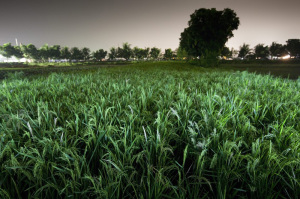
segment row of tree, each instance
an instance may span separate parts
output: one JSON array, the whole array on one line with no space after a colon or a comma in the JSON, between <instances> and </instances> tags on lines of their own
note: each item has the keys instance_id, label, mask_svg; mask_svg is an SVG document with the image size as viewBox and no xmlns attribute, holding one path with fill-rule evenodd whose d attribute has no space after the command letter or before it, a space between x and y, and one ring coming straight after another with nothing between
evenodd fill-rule
<instances>
[{"instance_id":1,"label":"row of tree","mask_svg":"<svg viewBox=\"0 0 300 199\"><path fill-rule=\"evenodd\" d=\"M86 61L91 59L97 60L101 60L106 57L107 51L100 49L92 53L91 53L90 49L85 47L81 49L74 47L70 49L67 47L62 47L58 45L49 46L48 44L43 45L39 50L35 45L31 44L18 46L12 46L11 43L7 43L0 47L0 52L4 57L9 58L14 56L18 59L25 58L35 61L43 62L47 62L52 59L53 60L59 60L64 59L69 61L74 60L78 61L79 60L84 60Z\"/></svg>"},{"instance_id":2,"label":"row of tree","mask_svg":"<svg viewBox=\"0 0 300 199\"><path fill-rule=\"evenodd\" d=\"M0 47L0 54L7 58L15 57L18 59L25 58L33 61L42 62L47 62L51 60L86 61L92 60L96 61L100 61L104 59L108 56L109 60L119 59L123 59L127 60L132 59L142 60L147 59L156 59L161 58L161 50L155 47L151 48L141 48L137 47L131 48L131 45L127 43L123 43L122 47L112 47L109 53L102 49L96 51L91 53L90 49L85 47L81 49L77 47L70 48L66 47L62 47L58 45L49 46L48 44L43 45L39 50L35 45L31 44L18 46L14 46L10 43L7 43ZM170 49L165 49L164 58L169 59L174 58L174 52Z\"/></svg>"},{"instance_id":3,"label":"row of tree","mask_svg":"<svg viewBox=\"0 0 300 199\"><path fill-rule=\"evenodd\" d=\"M130 59L143 60L163 58L166 59L171 59L175 57L179 58L185 58L189 57L189 53L185 49L179 48L174 51L171 49L166 49L162 57L161 50L155 47L151 48L141 48L137 47L131 48L131 45L127 43L123 43L122 47L112 47L109 53L102 49L96 51L91 53L90 49L85 47L81 49L74 47L70 49L67 47L62 47L58 45L49 46L47 43L40 48L38 50L33 44L17 46L12 46L11 43L7 43L0 47L0 52L4 57L9 58L13 56L19 59L24 58L41 62L47 62L50 60L60 60L62 59L70 61L74 60L90 61L88 60L100 61L104 59L108 56L109 60L122 59L128 60ZM285 45L274 42L269 46L262 44L258 44L252 50L249 44L244 44L240 47L239 51L232 48L231 50L225 46L219 55L229 58L238 57L244 59L263 59L271 56L271 58L289 55L292 57L296 57L300 55L300 39L289 39Z\"/></svg>"},{"instance_id":4,"label":"row of tree","mask_svg":"<svg viewBox=\"0 0 300 199\"><path fill-rule=\"evenodd\" d=\"M144 49L142 48L137 47L131 48L131 45L127 43L123 43L122 47L117 47L119 48L113 47L111 48L109 53L108 56L110 60L121 58L128 60L132 58L135 59L139 60L150 59L157 59L159 58L161 54L161 50L158 48L154 47L150 49L149 47ZM165 49L168 51L171 49Z\"/></svg>"},{"instance_id":5,"label":"row of tree","mask_svg":"<svg viewBox=\"0 0 300 199\"><path fill-rule=\"evenodd\" d=\"M241 46L238 52L233 50L229 50L227 47L223 48L222 53L223 56L226 56L231 57L235 55L233 54L237 54L239 58L256 59L262 59L270 57L271 59L288 55L291 57L299 57L300 55L300 39L288 39L285 44L281 44L274 42L269 46L262 44L258 44L252 49L251 49L249 44L245 44L245 43Z\"/></svg>"}]
</instances>

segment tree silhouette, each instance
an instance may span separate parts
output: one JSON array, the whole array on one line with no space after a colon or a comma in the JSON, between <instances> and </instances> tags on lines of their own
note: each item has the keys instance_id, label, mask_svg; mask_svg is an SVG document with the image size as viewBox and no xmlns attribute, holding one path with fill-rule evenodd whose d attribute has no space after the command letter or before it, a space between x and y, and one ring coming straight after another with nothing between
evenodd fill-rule
<instances>
[{"instance_id":1,"label":"tree silhouette","mask_svg":"<svg viewBox=\"0 0 300 199\"><path fill-rule=\"evenodd\" d=\"M207 54L212 54L212 52L219 53L229 38L233 37L233 30L237 29L239 25L239 19L236 14L233 10L227 8L222 11L217 11L215 8L211 9L202 8L195 11L190 17L190 21L188 22L188 26L181 34L180 43L180 47L186 50L189 55L197 57L204 56Z\"/></svg>"}]
</instances>

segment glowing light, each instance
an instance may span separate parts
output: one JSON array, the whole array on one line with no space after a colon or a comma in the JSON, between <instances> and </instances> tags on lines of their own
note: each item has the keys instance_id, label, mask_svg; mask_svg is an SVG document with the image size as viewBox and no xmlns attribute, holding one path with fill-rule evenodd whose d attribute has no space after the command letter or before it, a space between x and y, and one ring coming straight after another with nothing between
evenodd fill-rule
<instances>
[{"instance_id":1,"label":"glowing light","mask_svg":"<svg viewBox=\"0 0 300 199\"><path fill-rule=\"evenodd\" d=\"M290 55L285 55L287 56L283 56L282 59L289 59L290 57Z\"/></svg>"}]
</instances>

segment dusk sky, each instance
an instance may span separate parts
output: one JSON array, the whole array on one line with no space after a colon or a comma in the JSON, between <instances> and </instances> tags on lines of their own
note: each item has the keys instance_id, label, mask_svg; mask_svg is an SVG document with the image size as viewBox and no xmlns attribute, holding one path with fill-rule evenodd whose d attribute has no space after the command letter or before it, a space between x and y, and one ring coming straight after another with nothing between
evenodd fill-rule
<instances>
[{"instance_id":1,"label":"dusk sky","mask_svg":"<svg viewBox=\"0 0 300 199\"><path fill-rule=\"evenodd\" d=\"M299 23L300 15L300 0L150 0L55 0L5 0L1 1L0 23L0 45L9 42L15 45L15 37L20 42L24 44L32 43L38 47L46 43L50 45L58 44L62 46L75 47L88 47L93 51L101 48L108 50L112 47L121 46L123 42L127 42L133 46L143 47L157 47L162 49L171 48L174 50L178 47L180 34L186 27L191 15L196 9L203 8L215 8L220 11L226 8L234 9L240 19L240 25L238 30L234 31L234 37L230 39L226 45L237 49L244 43L250 44L251 49L258 43L262 43L269 45L274 41L284 44L287 39L296 38L300 38L300 27Z\"/></svg>"}]
</instances>

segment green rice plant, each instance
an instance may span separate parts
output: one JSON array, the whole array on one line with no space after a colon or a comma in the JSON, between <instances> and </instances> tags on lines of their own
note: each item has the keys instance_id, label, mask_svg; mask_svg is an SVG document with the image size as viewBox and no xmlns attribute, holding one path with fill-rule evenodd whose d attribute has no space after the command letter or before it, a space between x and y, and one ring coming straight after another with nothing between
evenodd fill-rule
<instances>
[{"instance_id":1,"label":"green rice plant","mask_svg":"<svg viewBox=\"0 0 300 199\"><path fill-rule=\"evenodd\" d=\"M12 77L0 81L0 198L104 198L268 198L299 198L300 160L300 134L300 103L299 80L295 81L244 72L227 72L220 69L195 67L183 62L147 62L123 66L62 73L58 72L50 74L32 77Z\"/></svg>"}]
</instances>

